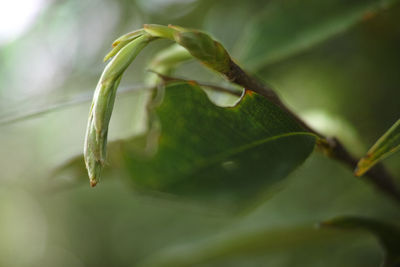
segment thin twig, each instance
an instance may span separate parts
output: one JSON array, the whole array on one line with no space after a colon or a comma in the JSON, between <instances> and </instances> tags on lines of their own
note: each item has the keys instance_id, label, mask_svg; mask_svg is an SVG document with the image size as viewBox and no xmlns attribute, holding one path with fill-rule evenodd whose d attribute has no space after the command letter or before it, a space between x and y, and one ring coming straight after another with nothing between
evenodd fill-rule
<instances>
[{"instance_id":1,"label":"thin twig","mask_svg":"<svg viewBox=\"0 0 400 267\"><path fill-rule=\"evenodd\" d=\"M240 91L220 86L212 84L206 83L201 82L193 80L187 80L183 78L174 77L165 75L157 72L153 70L147 70L159 76L163 81L164 82L168 83L173 82L184 82L202 87L206 87L215 90L215 91L227 93L240 97L242 94Z\"/></svg>"},{"instance_id":2,"label":"thin twig","mask_svg":"<svg viewBox=\"0 0 400 267\"><path fill-rule=\"evenodd\" d=\"M316 131L309 126L284 104L276 93L270 88L264 85L249 75L235 63L231 59L230 66L230 70L224 74L227 79L232 82L242 86L246 89L250 90L262 95L285 111L306 130L317 135L321 138L317 143L318 145L328 156L345 164L353 170L356 168L358 160L349 153L349 152L337 138L329 138ZM393 178L384 167L382 164L377 164L366 173L365 175L369 181L375 185L378 189L400 202L400 192L394 182Z\"/></svg>"},{"instance_id":3,"label":"thin twig","mask_svg":"<svg viewBox=\"0 0 400 267\"><path fill-rule=\"evenodd\" d=\"M322 138L324 138L324 136L313 129L304 122L283 103L278 96L275 91L260 82L249 75L243 70L235 63L231 59L230 66L230 71L224 74L227 79L232 82L240 85L247 89L255 92L262 95L288 113L305 129L310 132L313 133Z\"/></svg>"},{"instance_id":4,"label":"thin twig","mask_svg":"<svg viewBox=\"0 0 400 267\"><path fill-rule=\"evenodd\" d=\"M73 106L92 101L92 95L85 96L68 101L56 103L33 111L26 112L25 114L21 114L13 116L8 116L4 118L0 118L0 126L3 126L33 118L45 114L56 111ZM136 86L124 88L121 88L116 94L119 95L136 92L153 88L155 88L143 85Z\"/></svg>"},{"instance_id":5,"label":"thin twig","mask_svg":"<svg viewBox=\"0 0 400 267\"><path fill-rule=\"evenodd\" d=\"M248 90L250 90L262 95L285 111L306 130L318 136L319 138L317 145L326 155L347 165L353 170L356 168L358 160L353 156L350 153L337 138L332 138L326 137L309 126L284 104L279 97L271 88L264 85L260 82L249 75L231 60L231 67L229 72L225 73L225 75L228 80L241 86ZM400 202L400 193L393 181L394 181L393 177L387 171L382 164L378 164L367 173L366 174L366 178L380 190ZM208 87L218 91L231 93L238 95L235 91L222 87L198 82L164 75L153 71L156 74L166 83L170 82L181 81L192 83L202 86Z\"/></svg>"}]
</instances>

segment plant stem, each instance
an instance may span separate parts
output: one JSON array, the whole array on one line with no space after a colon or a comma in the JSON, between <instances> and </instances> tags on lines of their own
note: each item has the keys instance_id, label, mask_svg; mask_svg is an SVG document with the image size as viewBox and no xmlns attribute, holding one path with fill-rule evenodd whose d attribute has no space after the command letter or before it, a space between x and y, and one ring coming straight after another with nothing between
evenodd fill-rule
<instances>
[{"instance_id":1,"label":"plant stem","mask_svg":"<svg viewBox=\"0 0 400 267\"><path fill-rule=\"evenodd\" d=\"M174 77L162 74L157 72L153 70L148 70L151 72L157 75L161 78L163 82L167 83L176 82L185 82L190 84L194 84L202 87L206 87L214 90L219 92L228 93L239 97L242 95L241 91L227 88L219 86L212 84L200 82L193 80L187 80L182 78Z\"/></svg>"},{"instance_id":2,"label":"plant stem","mask_svg":"<svg viewBox=\"0 0 400 267\"><path fill-rule=\"evenodd\" d=\"M83 95L71 100L61 101L50 105L26 112L19 114L8 116L0 117L0 127L26 120L33 118L56 111L75 106L84 103L92 101L92 95ZM121 87L117 93L117 97L124 94L135 93L139 92L143 90L150 90L154 88L154 86L143 85L139 84L140 85L135 85L130 87L122 88ZM36 95L35 97L42 97L42 95Z\"/></svg>"},{"instance_id":3,"label":"plant stem","mask_svg":"<svg viewBox=\"0 0 400 267\"><path fill-rule=\"evenodd\" d=\"M285 111L298 123L306 130L314 134L319 137L317 144L318 148L327 156L343 163L350 167L353 171L357 165L358 159L351 155L350 153L338 139L334 137L326 137L309 126L282 102L277 93L270 88L252 77L248 74L235 63L231 60L230 65L230 70L226 73L224 73L225 78L231 82L240 85L246 89L257 93L265 97ZM400 192L394 183L394 179L382 164L378 164L371 168L365 175L369 182L370 182L382 192L400 202ZM165 83L180 81L191 83L204 87L208 87L217 91L224 92L240 96L240 92L214 85L202 83L192 80L187 80L169 76L150 70L152 72L158 75Z\"/></svg>"},{"instance_id":4,"label":"plant stem","mask_svg":"<svg viewBox=\"0 0 400 267\"><path fill-rule=\"evenodd\" d=\"M283 103L275 91L263 84L249 75L234 62L231 59L230 64L230 68L228 72L224 73L225 77L230 81L244 87L246 90L250 90L262 95L275 104L284 110L306 130L317 135L320 139L317 143L318 147L322 149L326 155L347 165L353 170L356 168L358 160L353 156L350 153L337 138L329 138L319 133L310 127ZM383 165L379 163L369 170L365 175L367 178L376 188L400 202L400 192L394 182L393 178Z\"/></svg>"}]
</instances>

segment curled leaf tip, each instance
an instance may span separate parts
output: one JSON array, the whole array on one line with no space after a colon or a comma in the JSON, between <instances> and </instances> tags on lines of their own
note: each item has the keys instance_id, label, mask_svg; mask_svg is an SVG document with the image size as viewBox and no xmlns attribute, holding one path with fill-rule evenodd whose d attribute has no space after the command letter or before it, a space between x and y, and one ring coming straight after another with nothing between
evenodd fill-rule
<instances>
[{"instance_id":1,"label":"curled leaf tip","mask_svg":"<svg viewBox=\"0 0 400 267\"><path fill-rule=\"evenodd\" d=\"M253 91L246 89L244 91L246 95L250 96L253 95Z\"/></svg>"},{"instance_id":2,"label":"curled leaf tip","mask_svg":"<svg viewBox=\"0 0 400 267\"><path fill-rule=\"evenodd\" d=\"M112 44L112 47L114 47L118 46L121 42L129 42L140 36L144 33L143 29L139 29L125 34L116 39Z\"/></svg>"},{"instance_id":3,"label":"curled leaf tip","mask_svg":"<svg viewBox=\"0 0 400 267\"><path fill-rule=\"evenodd\" d=\"M363 170L358 167L360 166L357 166L354 170L353 174L357 177L363 176L362 175L366 172L364 171Z\"/></svg>"},{"instance_id":4,"label":"curled leaf tip","mask_svg":"<svg viewBox=\"0 0 400 267\"><path fill-rule=\"evenodd\" d=\"M113 57L122 49L130 43L136 39L137 39L145 34L145 33L142 28L141 30L134 31L124 35L115 40L112 45L113 49L104 57L103 61L105 62L112 58Z\"/></svg>"},{"instance_id":5,"label":"curled leaf tip","mask_svg":"<svg viewBox=\"0 0 400 267\"><path fill-rule=\"evenodd\" d=\"M188 80L187 83L192 86L198 86L198 85L197 81L193 80Z\"/></svg>"},{"instance_id":6,"label":"curled leaf tip","mask_svg":"<svg viewBox=\"0 0 400 267\"><path fill-rule=\"evenodd\" d=\"M167 39L174 40L174 34L176 30L172 28L163 25L153 24L144 24L143 27L145 32L146 32L152 36L155 37L165 38Z\"/></svg>"},{"instance_id":7,"label":"curled leaf tip","mask_svg":"<svg viewBox=\"0 0 400 267\"><path fill-rule=\"evenodd\" d=\"M190 31L189 29L179 26L170 24L168 24L168 27L175 30L179 32L183 32Z\"/></svg>"},{"instance_id":8,"label":"curled leaf tip","mask_svg":"<svg viewBox=\"0 0 400 267\"><path fill-rule=\"evenodd\" d=\"M400 120L399 120L384 134L383 134L369 150L367 154L362 158L360 160L357 165L355 172L354 172L356 176L360 176L367 172L371 168L376 164L400 149Z\"/></svg>"},{"instance_id":9,"label":"curled leaf tip","mask_svg":"<svg viewBox=\"0 0 400 267\"><path fill-rule=\"evenodd\" d=\"M176 31L174 34L174 38L176 42L187 49L192 56L200 60L204 64L212 69L216 70L218 72L225 73L229 71L230 65L230 56L222 45L218 42L214 40L208 35L202 32L193 30L191 31Z\"/></svg>"},{"instance_id":10,"label":"curled leaf tip","mask_svg":"<svg viewBox=\"0 0 400 267\"><path fill-rule=\"evenodd\" d=\"M377 162L372 162L371 159L371 153L368 153L367 155L360 159L354 171L354 175L358 177L364 175L370 168L374 166Z\"/></svg>"},{"instance_id":11,"label":"curled leaf tip","mask_svg":"<svg viewBox=\"0 0 400 267\"><path fill-rule=\"evenodd\" d=\"M106 156L108 127L112 112L117 89L121 80L122 74L143 48L147 45L151 38L148 34L144 34L132 40L127 44L123 44L126 40L121 41L121 43L117 45L118 51L113 59L107 65L103 72L95 90L89 117L86 133L84 149L84 158L90 181L92 187L98 182Z\"/></svg>"},{"instance_id":12,"label":"curled leaf tip","mask_svg":"<svg viewBox=\"0 0 400 267\"><path fill-rule=\"evenodd\" d=\"M103 58L103 62L107 62L113 55L114 57L113 53L114 55L113 50L112 50Z\"/></svg>"},{"instance_id":13,"label":"curled leaf tip","mask_svg":"<svg viewBox=\"0 0 400 267\"><path fill-rule=\"evenodd\" d=\"M363 175L366 171L365 169L361 167L360 163L362 163L362 159L354 170L354 176L359 177Z\"/></svg>"},{"instance_id":14,"label":"curled leaf tip","mask_svg":"<svg viewBox=\"0 0 400 267\"><path fill-rule=\"evenodd\" d=\"M95 180L90 180L90 185L92 188L96 186L98 182Z\"/></svg>"}]
</instances>

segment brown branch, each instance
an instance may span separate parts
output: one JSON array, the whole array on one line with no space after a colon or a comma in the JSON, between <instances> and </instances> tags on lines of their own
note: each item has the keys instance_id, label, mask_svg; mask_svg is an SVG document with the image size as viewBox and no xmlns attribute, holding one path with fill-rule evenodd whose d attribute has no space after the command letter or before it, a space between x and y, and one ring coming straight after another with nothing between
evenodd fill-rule
<instances>
[{"instance_id":1,"label":"brown branch","mask_svg":"<svg viewBox=\"0 0 400 267\"><path fill-rule=\"evenodd\" d=\"M318 147L322 149L328 156L345 164L353 170L356 168L358 160L350 154L348 150L342 145L338 139L326 137L313 129L302 120L282 102L277 94L270 88L264 85L249 75L231 60L230 65L230 70L223 74L230 81L244 87L245 89L250 90L262 95L285 111L306 130L317 135L321 138L317 143ZM369 170L365 175L368 180L378 189L382 192L390 196L400 202L400 192L394 182L393 178L384 167L383 165L379 163Z\"/></svg>"},{"instance_id":2,"label":"brown branch","mask_svg":"<svg viewBox=\"0 0 400 267\"><path fill-rule=\"evenodd\" d=\"M303 121L294 113L282 102L277 94L270 88L264 85L249 75L243 70L235 63L232 60L230 63L230 71L224 74L227 79L232 82L240 85L244 87L245 89L253 91L259 94L265 96L269 100L291 115L304 129L319 136L319 137L324 138L322 134L319 133L310 127Z\"/></svg>"}]
</instances>

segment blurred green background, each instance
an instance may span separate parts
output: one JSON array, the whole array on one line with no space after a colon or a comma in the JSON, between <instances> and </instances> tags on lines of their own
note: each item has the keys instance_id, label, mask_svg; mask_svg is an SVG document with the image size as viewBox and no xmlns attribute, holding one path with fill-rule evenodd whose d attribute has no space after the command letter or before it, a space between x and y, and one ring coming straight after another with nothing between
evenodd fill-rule
<instances>
[{"instance_id":1,"label":"blurred green background","mask_svg":"<svg viewBox=\"0 0 400 267\"><path fill-rule=\"evenodd\" d=\"M114 39L147 23L172 24L201 29L211 34L223 44L240 65L273 86L286 103L322 132L338 136L355 154L362 155L373 142L398 119L400 112L400 22L400 5L394 1L371 1L372 9L362 10L363 1L301 1L171 0L69 1L22 0L0 2L0 116L1 124L0 155L0 266L122 266L151 265L246 266L378 266L384 255L374 236L364 232L346 232L315 229L315 223L339 215L361 215L397 222L400 218L400 207L360 179L354 178L350 170L316 152L301 167L291 174L280 191L239 214L231 214L214 208L167 198L142 195L134 192L129 182L109 173L95 189L89 188L88 182L76 183L73 177L52 177L53 169L81 152L90 100L104 64L102 60ZM141 109L144 100L132 91L118 96L108 138L114 140L142 133L145 129ZM147 48L127 71L121 84L123 88L140 88L146 74L145 67L151 56L169 42L161 42ZM177 75L202 81L221 82L219 78L192 61L179 69ZM399 183L400 175L400 153L384 161ZM7 121L51 107L52 111L11 123ZM304 20L307 30L292 28ZM55 108L63 103L76 103L62 108ZM287 51L279 51L285 44L290 46Z\"/></svg>"}]
</instances>

